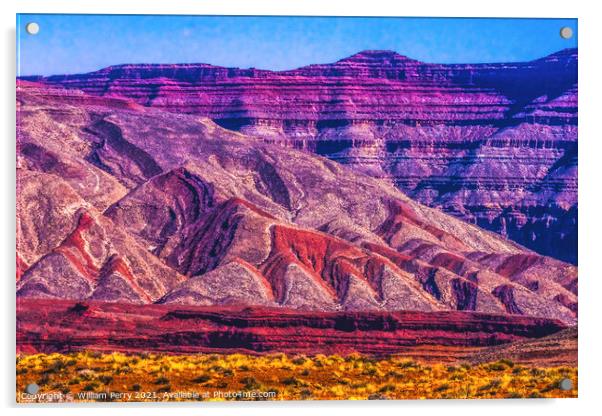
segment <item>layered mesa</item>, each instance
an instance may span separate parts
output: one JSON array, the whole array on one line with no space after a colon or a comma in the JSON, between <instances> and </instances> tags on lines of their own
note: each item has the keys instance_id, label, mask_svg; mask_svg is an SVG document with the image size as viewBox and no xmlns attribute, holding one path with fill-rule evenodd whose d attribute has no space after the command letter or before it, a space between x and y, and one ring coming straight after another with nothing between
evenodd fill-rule
<instances>
[{"instance_id":1,"label":"layered mesa","mask_svg":"<svg viewBox=\"0 0 602 416\"><path fill-rule=\"evenodd\" d=\"M544 367L563 366L577 366L577 331L554 320L511 315L496 315L473 312L430 312L408 311L384 312L314 312L285 310L280 308L223 306L139 305L91 301L80 302L65 300L19 298L18 305L20 309L16 348L20 354L39 353L53 354L80 351L187 354L232 353L305 355L328 354L350 355L354 353L369 357L394 355L432 363L491 362L503 359Z\"/></svg>"},{"instance_id":2,"label":"layered mesa","mask_svg":"<svg viewBox=\"0 0 602 416\"><path fill-rule=\"evenodd\" d=\"M331 64L312 65L294 70L277 72L254 69L223 68L205 64L161 65L118 65L87 74L27 78L48 85L84 90L89 95L127 98L140 105L210 118L221 126L268 142L311 151L352 167L353 171L388 180L413 199L505 236L537 252L577 264L577 49L568 49L531 62L487 64L444 65L419 62L390 51L365 51Z\"/></svg>"},{"instance_id":3,"label":"layered mesa","mask_svg":"<svg viewBox=\"0 0 602 416\"><path fill-rule=\"evenodd\" d=\"M537 254L500 236L413 201L389 183L314 154L269 143L223 128L206 118L144 107L128 100L93 96L80 92L20 81L17 90L18 125L17 168L17 287L20 329L35 337L27 323L28 311L36 307L25 298L90 302L148 305L166 310L221 306L283 308L301 313L363 314L367 316L395 311L414 311L428 321L455 310L447 319L471 320L474 313L503 320L498 326L475 321L487 333L516 333L520 337L541 336L577 323L577 269L573 265ZM120 313L98 312L102 321ZM51 330L38 325L41 338Z\"/></svg>"}]
</instances>

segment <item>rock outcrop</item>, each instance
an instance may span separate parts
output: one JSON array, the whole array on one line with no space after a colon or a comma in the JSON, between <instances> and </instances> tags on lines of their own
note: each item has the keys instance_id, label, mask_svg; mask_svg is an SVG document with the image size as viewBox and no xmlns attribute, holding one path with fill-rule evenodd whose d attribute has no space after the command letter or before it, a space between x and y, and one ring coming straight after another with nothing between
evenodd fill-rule
<instances>
[{"instance_id":1,"label":"rock outcrop","mask_svg":"<svg viewBox=\"0 0 602 416\"><path fill-rule=\"evenodd\" d=\"M51 352L70 352L83 350L176 353L192 354L214 352L332 354L347 354L355 352L378 355L389 354L405 355L424 360L434 360L441 362L465 361L482 355L495 356L495 349L489 354L490 348L511 342L527 342L565 330L565 326L554 320L516 316L504 316L464 312L305 312L268 308L204 307L176 305L144 305L46 300L17 299L17 351L21 353ZM574 355L563 354L562 358L568 361Z\"/></svg>"},{"instance_id":2,"label":"rock outcrop","mask_svg":"<svg viewBox=\"0 0 602 416\"><path fill-rule=\"evenodd\" d=\"M208 119L137 106L123 99L90 97L81 92L22 82L18 84L17 226L17 297L141 304L278 307L306 312L388 312L404 310L427 312L474 312L559 320L569 326L577 320L577 267L536 253L506 239L410 199L389 182L369 176L312 153L268 143L220 127Z\"/></svg>"},{"instance_id":3,"label":"rock outcrop","mask_svg":"<svg viewBox=\"0 0 602 416\"><path fill-rule=\"evenodd\" d=\"M205 64L159 65L118 65L87 74L27 78L50 85L78 89L92 95L127 98L140 105L208 117L223 127L270 142L311 151L378 178L385 178L416 200L498 233L540 253L577 264L577 50L571 48L531 62L487 64L445 65L419 62L390 51L364 51L332 64L312 65L294 70L277 72L253 69L224 68ZM93 131L107 130L102 123L90 126ZM281 204L287 204L288 195L279 194ZM118 140L107 145L117 152ZM278 193L277 183L271 183L271 190ZM135 179L122 177L121 183Z\"/></svg>"}]
</instances>

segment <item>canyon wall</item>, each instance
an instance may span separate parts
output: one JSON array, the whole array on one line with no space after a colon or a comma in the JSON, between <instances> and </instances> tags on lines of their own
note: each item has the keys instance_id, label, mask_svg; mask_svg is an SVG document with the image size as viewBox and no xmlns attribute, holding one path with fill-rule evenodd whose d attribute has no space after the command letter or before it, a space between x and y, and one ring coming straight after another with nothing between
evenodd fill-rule
<instances>
[{"instance_id":1,"label":"canyon wall","mask_svg":"<svg viewBox=\"0 0 602 416\"><path fill-rule=\"evenodd\" d=\"M357 171L390 181L412 198L507 237L537 252L576 264L577 260L577 49L567 49L535 61L515 63L441 65L419 62L390 51L365 51L331 64L313 65L293 70L277 72L255 69L222 68L206 64L150 65L118 65L87 74L27 78L45 84L82 90L91 95L125 97L141 105L208 117L221 126L268 142L307 150L351 166Z\"/></svg>"},{"instance_id":2,"label":"canyon wall","mask_svg":"<svg viewBox=\"0 0 602 416\"><path fill-rule=\"evenodd\" d=\"M274 144L223 128L206 118L145 107L123 98L91 96L79 91L20 81L17 87L17 299L58 300L186 307L254 306L306 312L377 312L382 315L399 311L450 312L452 321L470 312L509 317L508 325L521 321L517 316L558 321L568 327L577 323L578 281L576 266L537 254L501 236L414 201L386 180L375 178L313 153Z\"/></svg>"}]
</instances>

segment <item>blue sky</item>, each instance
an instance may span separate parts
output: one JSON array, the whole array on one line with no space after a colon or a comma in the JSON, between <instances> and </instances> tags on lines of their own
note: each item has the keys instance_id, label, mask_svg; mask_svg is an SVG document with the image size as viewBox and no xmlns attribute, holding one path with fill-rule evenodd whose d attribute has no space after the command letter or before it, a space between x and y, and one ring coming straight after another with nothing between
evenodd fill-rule
<instances>
[{"instance_id":1,"label":"blue sky","mask_svg":"<svg viewBox=\"0 0 602 416\"><path fill-rule=\"evenodd\" d=\"M426 62L449 63L465 63L522 61L535 59L565 48L577 46L577 19L485 19L286 17L180 16L84 15L39 15L23 14L17 16L17 69L19 75L45 75L90 72L110 65L128 63L185 63L200 62L231 67L251 67L276 70L289 69L313 63L329 63L366 49L388 49ZM558 33L563 26L570 26L576 35L570 40L563 40ZM26 33L25 24L36 21L40 26L40 32L35 37Z\"/></svg>"}]
</instances>

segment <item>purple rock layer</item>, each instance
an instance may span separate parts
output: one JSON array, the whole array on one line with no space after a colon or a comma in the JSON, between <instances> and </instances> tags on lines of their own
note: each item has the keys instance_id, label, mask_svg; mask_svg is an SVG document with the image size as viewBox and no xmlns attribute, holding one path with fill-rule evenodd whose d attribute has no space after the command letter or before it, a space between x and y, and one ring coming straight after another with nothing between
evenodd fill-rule
<instances>
[{"instance_id":1,"label":"purple rock layer","mask_svg":"<svg viewBox=\"0 0 602 416\"><path fill-rule=\"evenodd\" d=\"M389 51L364 51L332 64L312 65L294 70L278 72L253 69L226 68L203 64L159 65L118 65L87 74L27 78L43 83L82 90L89 94L125 97L145 106L156 107L179 113L191 113L211 118L223 127L286 146L305 149L352 166L358 171L389 180L411 197L507 237L540 253L577 264L577 49L568 49L531 62L514 63L441 65L419 62Z\"/></svg>"}]
</instances>

